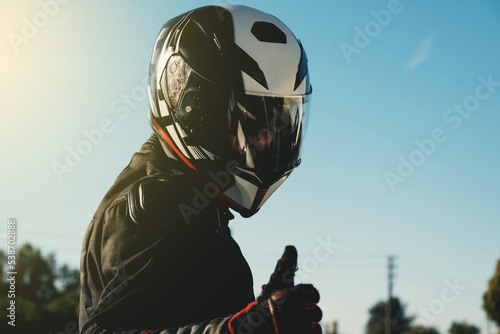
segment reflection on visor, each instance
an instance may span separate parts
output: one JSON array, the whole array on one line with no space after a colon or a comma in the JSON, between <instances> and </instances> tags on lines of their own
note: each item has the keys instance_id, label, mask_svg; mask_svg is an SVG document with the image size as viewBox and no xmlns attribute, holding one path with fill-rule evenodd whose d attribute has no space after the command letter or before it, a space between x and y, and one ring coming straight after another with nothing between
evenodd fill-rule
<instances>
[{"instance_id":1,"label":"reflection on visor","mask_svg":"<svg viewBox=\"0 0 500 334\"><path fill-rule=\"evenodd\" d=\"M234 159L247 168L258 170L277 171L289 169L297 166L300 162L301 147L305 132L309 97L277 97L246 95L242 95L234 98L234 106L230 114L229 131L228 135L230 148Z\"/></svg>"}]
</instances>

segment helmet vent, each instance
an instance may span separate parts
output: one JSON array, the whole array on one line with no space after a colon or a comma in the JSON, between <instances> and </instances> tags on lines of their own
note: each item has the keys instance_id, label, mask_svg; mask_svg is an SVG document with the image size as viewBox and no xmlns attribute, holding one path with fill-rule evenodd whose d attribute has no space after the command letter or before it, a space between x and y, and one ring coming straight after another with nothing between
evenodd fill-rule
<instances>
[{"instance_id":1,"label":"helmet vent","mask_svg":"<svg viewBox=\"0 0 500 334\"><path fill-rule=\"evenodd\" d=\"M254 23L251 29L252 34L261 42L275 43L286 44L287 40L285 33L278 27L274 24L269 22L259 21Z\"/></svg>"}]
</instances>

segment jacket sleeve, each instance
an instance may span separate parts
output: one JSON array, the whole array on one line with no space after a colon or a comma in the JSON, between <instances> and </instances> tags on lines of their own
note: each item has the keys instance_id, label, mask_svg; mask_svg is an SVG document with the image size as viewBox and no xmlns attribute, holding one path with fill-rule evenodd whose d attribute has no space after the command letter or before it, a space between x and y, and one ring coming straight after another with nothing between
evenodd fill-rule
<instances>
[{"instance_id":1,"label":"jacket sleeve","mask_svg":"<svg viewBox=\"0 0 500 334\"><path fill-rule=\"evenodd\" d=\"M163 329L131 329L112 331L100 328L95 324L90 327L85 333L92 334L230 334L227 324L231 316L218 318L195 324L191 324L177 328Z\"/></svg>"}]
</instances>

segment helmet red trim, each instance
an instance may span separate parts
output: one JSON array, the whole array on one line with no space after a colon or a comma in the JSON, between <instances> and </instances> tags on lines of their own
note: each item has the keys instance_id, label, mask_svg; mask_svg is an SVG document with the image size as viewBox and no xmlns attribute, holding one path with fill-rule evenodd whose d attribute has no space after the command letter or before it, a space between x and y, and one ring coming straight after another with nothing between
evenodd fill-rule
<instances>
[{"instance_id":1,"label":"helmet red trim","mask_svg":"<svg viewBox=\"0 0 500 334\"><path fill-rule=\"evenodd\" d=\"M182 154L174 144L171 139L165 132L162 128L154 118L152 118L151 121L154 128L161 136L162 138L187 165L191 168L196 171L198 171L196 167Z\"/></svg>"}]
</instances>

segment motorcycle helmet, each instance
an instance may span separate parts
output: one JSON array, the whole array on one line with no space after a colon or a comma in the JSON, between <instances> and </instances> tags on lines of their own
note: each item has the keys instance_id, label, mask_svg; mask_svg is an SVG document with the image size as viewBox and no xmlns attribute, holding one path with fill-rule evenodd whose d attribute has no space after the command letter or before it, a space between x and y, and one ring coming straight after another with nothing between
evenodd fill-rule
<instances>
[{"instance_id":1,"label":"motorcycle helmet","mask_svg":"<svg viewBox=\"0 0 500 334\"><path fill-rule=\"evenodd\" d=\"M306 53L301 43L286 26L274 16L246 6L238 5L221 5L197 8L170 20L162 27L155 44L149 71L148 91L150 106L149 118L152 128L159 138L179 160L199 175L233 209L245 217L255 214L269 197L300 163L303 144L309 113L312 88L310 84Z\"/></svg>"}]
</instances>

